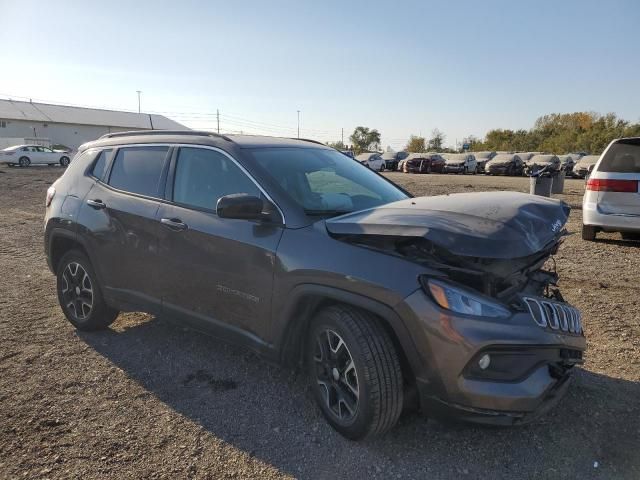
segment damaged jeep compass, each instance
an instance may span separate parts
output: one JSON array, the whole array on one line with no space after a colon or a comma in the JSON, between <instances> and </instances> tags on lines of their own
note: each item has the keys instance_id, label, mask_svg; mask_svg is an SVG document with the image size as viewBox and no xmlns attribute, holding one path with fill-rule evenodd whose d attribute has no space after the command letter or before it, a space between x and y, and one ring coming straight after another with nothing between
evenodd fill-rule
<instances>
[{"instance_id":1,"label":"damaged jeep compass","mask_svg":"<svg viewBox=\"0 0 640 480\"><path fill-rule=\"evenodd\" d=\"M270 360L305 368L317 405L330 424L347 438L358 439L383 433L392 428L405 408L417 408L429 415L446 415L481 423L509 425L530 421L553 405L566 391L572 367L581 362L586 345L580 312L564 300L557 286L558 278L550 260L563 239L569 208L564 202L513 192L471 193L415 198L377 173L333 149L312 141L253 136L224 136L204 132L152 131L109 134L82 146L67 170L47 191L44 246L50 268L57 277L57 293L64 315L80 330L107 328L121 311L143 311L183 322L198 330L249 347Z\"/></svg>"}]
</instances>

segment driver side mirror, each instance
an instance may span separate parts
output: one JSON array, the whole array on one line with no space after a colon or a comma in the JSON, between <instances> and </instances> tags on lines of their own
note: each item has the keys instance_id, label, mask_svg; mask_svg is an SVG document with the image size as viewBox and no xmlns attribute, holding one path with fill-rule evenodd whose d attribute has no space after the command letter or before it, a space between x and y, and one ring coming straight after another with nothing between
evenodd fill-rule
<instances>
[{"instance_id":1,"label":"driver side mirror","mask_svg":"<svg viewBox=\"0 0 640 480\"><path fill-rule=\"evenodd\" d=\"M243 219L250 220L258 220L264 218L263 213L264 202L261 198L242 193L225 195L218 199L216 206L216 213L221 218Z\"/></svg>"}]
</instances>

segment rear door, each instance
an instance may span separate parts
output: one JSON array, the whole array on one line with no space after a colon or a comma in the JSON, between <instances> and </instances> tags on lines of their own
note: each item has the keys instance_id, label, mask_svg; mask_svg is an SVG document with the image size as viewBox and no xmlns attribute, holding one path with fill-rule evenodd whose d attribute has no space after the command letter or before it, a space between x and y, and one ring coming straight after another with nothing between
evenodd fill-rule
<instances>
[{"instance_id":1,"label":"rear door","mask_svg":"<svg viewBox=\"0 0 640 480\"><path fill-rule=\"evenodd\" d=\"M161 225L159 236L159 251L161 271L158 276L161 283L163 311L231 339L255 344L258 348L269 332L273 275L276 264L276 250L284 227L246 220L219 218L216 213L216 204L219 198L227 194L242 193L267 198L250 176L226 153L216 148L194 147L182 147L175 153L167 184L167 202L161 205L157 217Z\"/></svg>"},{"instance_id":2,"label":"rear door","mask_svg":"<svg viewBox=\"0 0 640 480\"><path fill-rule=\"evenodd\" d=\"M104 150L96 160L92 173L95 183L85 198L85 203L81 208L79 223L83 229L80 233L87 241L97 263L105 295L115 299L119 304L154 312L160 310L160 296L157 289L157 248L158 226L156 216L164 190L170 147L165 145L123 146L116 151Z\"/></svg>"},{"instance_id":3,"label":"rear door","mask_svg":"<svg viewBox=\"0 0 640 480\"><path fill-rule=\"evenodd\" d=\"M598 207L602 213L617 215L640 215L640 139L623 139L611 144L600 160L590 177L590 181L598 185Z\"/></svg>"}]
</instances>

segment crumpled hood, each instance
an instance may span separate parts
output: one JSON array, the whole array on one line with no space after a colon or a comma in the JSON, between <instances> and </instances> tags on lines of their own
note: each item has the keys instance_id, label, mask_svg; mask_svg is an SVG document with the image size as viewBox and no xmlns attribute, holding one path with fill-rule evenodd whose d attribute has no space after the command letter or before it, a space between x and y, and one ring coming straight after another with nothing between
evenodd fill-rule
<instances>
[{"instance_id":1,"label":"crumpled hood","mask_svg":"<svg viewBox=\"0 0 640 480\"><path fill-rule=\"evenodd\" d=\"M538 196L515 192L484 192L480 193L463 193L440 196L412 198L326 220L326 228L333 236L377 236L422 237L455 255L472 257L500 259L525 257L541 251L557 243L563 233L563 229L571 209L565 202Z\"/></svg>"}]
</instances>

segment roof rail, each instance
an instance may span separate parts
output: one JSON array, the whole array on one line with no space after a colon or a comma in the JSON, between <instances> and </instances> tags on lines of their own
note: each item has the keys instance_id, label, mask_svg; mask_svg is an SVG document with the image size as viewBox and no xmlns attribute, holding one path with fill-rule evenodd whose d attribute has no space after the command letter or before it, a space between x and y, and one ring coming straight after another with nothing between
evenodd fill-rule
<instances>
[{"instance_id":1,"label":"roof rail","mask_svg":"<svg viewBox=\"0 0 640 480\"><path fill-rule=\"evenodd\" d=\"M131 131L108 133L100 137L100 139L125 137L132 136L151 136L155 135L198 136L207 136L221 138L227 141L233 141L225 135L205 131L183 130L141 130L139 131Z\"/></svg>"},{"instance_id":2,"label":"roof rail","mask_svg":"<svg viewBox=\"0 0 640 480\"><path fill-rule=\"evenodd\" d=\"M305 138L298 138L290 137L290 139L294 140L298 140L308 142L317 144L321 145L326 146L325 144L319 141Z\"/></svg>"}]
</instances>

